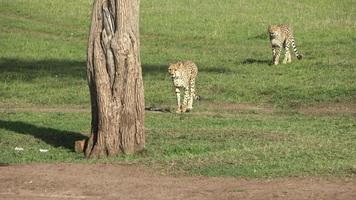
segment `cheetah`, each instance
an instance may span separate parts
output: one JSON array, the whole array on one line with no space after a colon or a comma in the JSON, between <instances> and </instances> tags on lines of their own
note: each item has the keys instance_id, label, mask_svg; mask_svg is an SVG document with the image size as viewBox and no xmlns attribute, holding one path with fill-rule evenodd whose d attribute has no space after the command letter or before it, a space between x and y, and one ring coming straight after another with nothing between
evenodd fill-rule
<instances>
[{"instance_id":1,"label":"cheetah","mask_svg":"<svg viewBox=\"0 0 356 200\"><path fill-rule=\"evenodd\" d=\"M268 26L268 31L271 44L273 57L272 61L274 65L278 65L282 46L285 50L285 56L282 64L291 63L291 55L289 49L291 43L295 54L300 61L302 58L302 56L298 51L296 47L294 38L291 26L285 24L281 24L279 25L272 25Z\"/></svg>"},{"instance_id":2,"label":"cheetah","mask_svg":"<svg viewBox=\"0 0 356 200\"><path fill-rule=\"evenodd\" d=\"M195 81L198 74L198 69L196 65L191 61L180 61L178 62L170 65L168 69L168 72L172 79L173 84L175 88L176 98L177 102L177 106L176 113L182 113L193 110L193 100L197 99L197 97L195 93ZM181 104L180 95L180 90L184 88L184 96L183 101Z\"/></svg>"}]
</instances>

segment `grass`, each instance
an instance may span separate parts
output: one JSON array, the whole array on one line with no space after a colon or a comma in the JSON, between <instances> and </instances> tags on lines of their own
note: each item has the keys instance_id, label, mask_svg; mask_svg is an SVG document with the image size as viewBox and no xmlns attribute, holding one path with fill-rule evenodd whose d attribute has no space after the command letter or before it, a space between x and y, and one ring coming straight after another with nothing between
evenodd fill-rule
<instances>
[{"instance_id":1,"label":"grass","mask_svg":"<svg viewBox=\"0 0 356 200\"><path fill-rule=\"evenodd\" d=\"M184 59L194 60L199 68L197 90L203 100L197 104L193 112L182 116L170 113L145 113L146 151L138 155L98 160L87 160L72 151L74 140L83 138L82 133L88 133L90 128L89 97L85 74L86 58L86 41L88 36L91 7L91 2L81 0L75 1L45 1L33 0L25 1L0 1L0 125L0 163L62 162L98 162L141 163L168 173L198 174L212 176L259 177L299 176L356 176L356 123L354 114L356 105L356 15L352 0L337 2L329 0L287 1L282 8L277 0L257 1L182 0L178 1L157 0L141 1L141 56L144 80L146 106L152 105L174 107L175 101L172 86L166 71L169 63ZM269 66L271 52L266 32L267 25L273 23L289 23L293 25L298 48L304 55L305 59L299 62L294 57L291 65ZM342 105L354 111L313 112L314 105ZM300 107L310 108L312 112L302 113ZM15 151L14 147L22 147L25 151ZM38 149L49 149L48 153L41 153ZM247 104L246 108L236 107Z\"/></svg>"},{"instance_id":2,"label":"grass","mask_svg":"<svg viewBox=\"0 0 356 200\"><path fill-rule=\"evenodd\" d=\"M143 163L168 173L185 173L215 176L270 177L287 176L328 175L349 176L354 174L355 168L355 150L356 130L355 121L352 116L313 116L274 114L232 114L225 116L217 114L208 115L194 114L182 116L169 114L146 113L146 128L147 144L145 152L139 155L98 160L94 162L118 162ZM0 126L2 130L0 134L2 151L0 157L3 162L18 163L45 162L92 162L73 152L73 141L84 137L79 133L87 133L90 120L89 112L65 113L51 113L9 113L0 120ZM22 147L25 151L15 151L14 147ZM49 153L41 153L38 149L48 149Z\"/></svg>"},{"instance_id":3,"label":"grass","mask_svg":"<svg viewBox=\"0 0 356 200\"><path fill-rule=\"evenodd\" d=\"M211 175L248 176L255 177L297 175L305 175L317 171L322 174L333 173L341 174L345 172L344 166L348 169L353 168L351 163L345 162L344 158L356 159L353 154L355 135L350 133L355 132L354 119L347 117L332 118L326 117L303 117L296 115L289 116L279 115L248 115L241 116L224 117L204 116L190 116L184 119L177 117L172 117L170 122L164 126L156 124L148 136L154 135L147 149L148 153L153 150L158 159L162 158L167 162L176 163L178 169L182 168L187 171L204 175ZM178 125L182 126L178 131L173 129ZM152 117L148 116L148 125ZM159 121L155 115L153 121Z\"/></svg>"}]
</instances>

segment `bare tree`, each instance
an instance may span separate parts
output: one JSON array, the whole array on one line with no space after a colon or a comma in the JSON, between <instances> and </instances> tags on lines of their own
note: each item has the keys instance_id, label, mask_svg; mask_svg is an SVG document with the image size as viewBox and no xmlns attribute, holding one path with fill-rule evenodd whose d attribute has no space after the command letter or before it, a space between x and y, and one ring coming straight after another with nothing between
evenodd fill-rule
<instances>
[{"instance_id":1,"label":"bare tree","mask_svg":"<svg viewBox=\"0 0 356 200\"><path fill-rule=\"evenodd\" d=\"M92 115L91 128L91 134L87 142L85 149L85 153L86 157L95 158L122 154L132 154L143 149L145 144L144 125L144 99L142 73L139 50L140 50L139 33L139 0L95 0L92 12L92 19L88 44L87 61L87 76L91 99L91 111Z\"/></svg>"}]
</instances>

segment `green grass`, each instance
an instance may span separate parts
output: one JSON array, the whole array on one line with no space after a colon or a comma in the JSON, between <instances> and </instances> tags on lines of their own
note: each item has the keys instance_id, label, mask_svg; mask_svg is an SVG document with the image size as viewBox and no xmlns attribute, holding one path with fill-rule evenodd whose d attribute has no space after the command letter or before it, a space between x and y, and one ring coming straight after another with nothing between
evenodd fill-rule
<instances>
[{"instance_id":1,"label":"green grass","mask_svg":"<svg viewBox=\"0 0 356 200\"><path fill-rule=\"evenodd\" d=\"M356 148L355 144L356 136L356 124L353 116L313 116L274 114L231 114L227 116L216 115L181 115L146 113L146 129L147 143L145 151L140 155L98 160L95 162L119 162L142 163L170 173L187 173L214 176L268 177L289 176L322 175L330 175L347 176L354 175L356 168ZM2 149L0 156L2 162L19 163L42 162L94 162L86 160L83 156L73 152L73 142L84 137L80 133L88 132L90 120L89 113L9 113L0 120L0 145ZM23 147L24 151L15 152L14 147ZM40 148L49 149L48 153L39 152Z\"/></svg>"},{"instance_id":2,"label":"green grass","mask_svg":"<svg viewBox=\"0 0 356 200\"><path fill-rule=\"evenodd\" d=\"M224 117L206 116L188 116L182 119L178 116L147 116L148 124L154 125L149 132L149 140L147 151L156 155L158 160L162 158L167 162L177 162L177 168L205 175L249 176L253 177L297 175L334 173L339 174L349 174L347 170L355 168L354 144L356 137L355 133L356 129L354 119L350 117L308 117L296 115L262 115L248 115L241 116ZM162 125L151 121L158 121L169 118L167 124ZM178 124L179 129L175 128Z\"/></svg>"},{"instance_id":3,"label":"green grass","mask_svg":"<svg viewBox=\"0 0 356 200\"><path fill-rule=\"evenodd\" d=\"M172 86L166 71L169 63L189 59L197 63L199 70L197 89L203 100L197 104L193 112L182 116L170 113L146 113L145 122L147 143L145 152L138 155L90 161L73 152L73 141L84 137L79 133L88 133L90 128L90 113L81 110L90 107L89 96L86 80L86 42L88 36L92 2L82 0L72 1L59 0L55 1L23 0L0 1L0 121L0 162L11 163L54 162L125 162L143 163L148 166L172 173L200 174L210 176L263 177L324 175L333 176L356 176L356 128L355 111L330 113L326 112L303 114L299 108L323 105L345 106L350 109L356 109L356 11L353 0L346 0L338 2L329 0L287 1L280 7L280 1L272 0L261 1L253 0L181 0L177 1L159 0L141 1L140 20L141 56L143 70L146 105L168 106L173 109L175 102ZM293 56L291 65L270 66L271 52L266 32L267 24L288 23L293 25L298 48L304 54L305 60L299 61ZM228 105L250 105L247 109L231 109ZM38 152L40 148L50 149L47 153ZM24 151L16 152L14 147L23 147ZM44 108L54 108L54 112L45 112ZM257 108L269 108L269 113ZM61 108L72 108L62 113Z\"/></svg>"}]
</instances>

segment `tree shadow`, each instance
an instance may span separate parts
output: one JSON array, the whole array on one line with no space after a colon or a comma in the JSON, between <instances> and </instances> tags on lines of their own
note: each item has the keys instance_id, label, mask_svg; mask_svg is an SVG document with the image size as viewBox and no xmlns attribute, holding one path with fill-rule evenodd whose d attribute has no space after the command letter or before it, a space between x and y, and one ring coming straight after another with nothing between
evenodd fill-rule
<instances>
[{"instance_id":1,"label":"tree shadow","mask_svg":"<svg viewBox=\"0 0 356 200\"><path fill-rule=\"evenodd\" d=\"M231 70L226 68L222 66L220 67L211 67L199 69L199 71L203 72L214 73L230 73L233 71Z\"/></svg>"},{"instance_id":2,"label":"tree shadow","mask_svg":"<svg viewBox=\"0 0 356 200\"><path fill-rule=\"evenodd\" d=\"M146 74L155 74L153 73L159 74L168 73L168 70L169 64L165 65L161 64L156 65L152 64L143 64L142 67L143 72L143 76ZM197 64L199 73L200 72L217 73L228 73L232 72L231 70L224 67L223 66L219 67L199 67L201 66Z\"/></svg>"},{"instance_id":3,"label":"tree shadow","mask_svg":"<svg viewBox=\"0 0 356 200\"><path fill-rule=\"evenodd\" d=\"M142 66L143 76L145 76L145 74L157 74L168 73L168 68L169 64L165 65L161 64L153 65L155 64L143 64Z\"/></svg>"},{"instance_id":4,"label":"tree shadow","mask_svg":"<svg viewBox=\"0 0 356 200\"><path fill-rule=\"evenodd\" d=\"M269 60L264 60L249 58L246 59L240 63L243 64L266 64L271 65L271 61Z\"/></svg>"},{"instance_id":5,"label":"tree shadow","mask_svg":"<svg viewBox=\"0 0 356 200\"><path fill-rule=\"evenodd\" d=\"M27 135L31 135L41 140L54 147L63 147L68 149L74 151L74 144L76 140L80 140L88 138L82 134L74 132L66 131L50 128L38 126L24 122L18 121L8 121L0 120L0 128L4 129L18 133Z\"/></svg>"},{"instance_id":6,"label":"tree shadow","mask_svg":"<svg viewBox=\"0 0 356 200\"><path fill-rule=\"evenodd\" d=\"M11 58L0 58L0 74L6 74L7 77L16 77L22 80L26 81L30 81L34 79L42 76L67 77L71 77L75 78L86 79L86 61L66 60L53 59L37 60L30 60ZM168 65L161 65L143 64L142 67L143 72L143 76L153 74L158 74L167 73Z\"/></svg>"},{"instance_id":7,"label":"tree shadow","mask_svg":"<svg viewBox=\"0 0 356 200\"><path fill-rule=\"evenodd\" d=\"M84 79L86 78L86 64L84 61L68 60L49 59L47 60L27 60L11 58L0 58L0 74L6 73L10 76L14 76L19 77L23 80L31 80L37 78L41 76L62 76L79 78Z\"/></svg>"},{"instance_id":8,"label":"tree shadow","mask_svg":"<svg viewBox=\"0 0 356 200\"><path fill-rule=\"evenodd\" d=\"M70 77L78 79L86 79L86 61L68 60L50 59L40 60L31 60L11 58L0 58L0 77L5 75L7 79L8 78L19 79L25 81L30 81L39 77L44 77L48 76L55 77ZM143 76L166 74L168 73L168 69L169 63L165 64L142 64ZM213 67L205 67L198 65L199 70L200 72L217 73L230 73L231 70L221 66Z\"/></svg>"},{"instance_id":9,"label":"tree shadow","mask_svg":"<svg viewBox=\"0 0 356 200\"><path fill-rule=\"evenodd\" d=\"M264 40L268 41L269 37L267 33L268 32L264 33L261 33L257 35L249 37L248 36L248 40L256 40L254 39Z\"/></svg>"}]
</instances>

